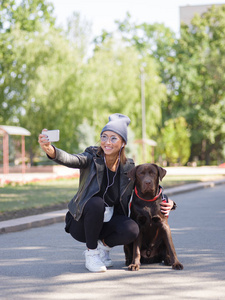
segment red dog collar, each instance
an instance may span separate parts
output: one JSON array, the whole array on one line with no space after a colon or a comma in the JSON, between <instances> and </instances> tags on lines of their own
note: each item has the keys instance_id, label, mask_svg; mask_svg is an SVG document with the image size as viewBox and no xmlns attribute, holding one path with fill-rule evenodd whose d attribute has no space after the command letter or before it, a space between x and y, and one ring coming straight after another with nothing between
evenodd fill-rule
<instances>
[{"instance_id":1,"label":"red dog collar","mask_svg":"<svg viewBox=\"0 0 225 300\"><path fill-rule=\"evenodd\" d=\"M160 189L158 195L157 195L152 199L147 199L141 198L138 194L136 186L135 187L135 193L138 198L145 201L150 202L156 201L158 199L162 192L162 188L160 185Z\"/></svg>"}]
</instances>

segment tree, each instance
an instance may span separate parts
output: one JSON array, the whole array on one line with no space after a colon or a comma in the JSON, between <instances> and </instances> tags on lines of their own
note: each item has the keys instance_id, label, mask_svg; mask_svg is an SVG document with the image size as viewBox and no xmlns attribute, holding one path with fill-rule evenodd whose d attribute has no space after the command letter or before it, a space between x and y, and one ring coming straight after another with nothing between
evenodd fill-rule
<instances>
[{"instance_id":1,"label":"tree","mask_svg":"<svg viewBox=\"0 0 225 300\"><path fill-rule=\"evenodd\" d=\"M54 24L54 19L51 15L53 7L44 0L24 0L20 1L8 0L3 0L0 4L0 50L0 101L0 122L4 124L11 124L18 121L16 116L21 107L27 88L26 83L28 78L26 61L23 60L23 52L24 50L23 43L29 43L31 39L30 33L32 33L32 38L35 39L35 34L37 35L43 25L50 27Z\"/></svg>"},{"instance_id":2,"label":"tree","mask_svg":"<svg viewBox=\"0 0 225 300\"><path fill-rule=\"evenodd\" d=\"M161 122L161 103L165 96L165 86L161 84L161 80L157 73L158 71L157 66L151 57L140 58L139 53L134 47L129 47L121 39L117 38L109 37L99 44L93 56L88 63L89 77L88 83L89 85L87 97L87 103L89 103L89 108L96 111L97 120L96 127L97 131L101 130L99 126L101 119L107 120L109 114L115 112L120 112L129 115L132 121L130 127L135 132L136 138L141 138L142 121L141 112L141 90L140 69L144 65L145 77L146 114L147 126L147 136L150 138L157 134L158 127ZM88 97L94 97L95 103ZM90 107L90 103L93 103L94 107Z\"/></svg>"},{"instance_id":3,"label":"tree","mask_svg":"<svg viewBox=\"0 0 225 300\"><path fill-rule=\"evenodd\" d=\"M138 24L132 23L129 13L123 22L118 22L119 28L122 33L125 40L130 44L136 46L142 56L148 55L155 58L160 67L160 75L167 89L167 96L166 100L162 102L162 128L167 120L182 116L186 119L191 135L192 150L191 158L197 155L200 159L209 163L211 158L219 161L223 158L224 130L224 111L225 107L224 102L224 51L225 30L224 26L225 12L224 6L216 7L212 6L207 12L201 16L197 15L192 20L191 26L183 25L181 28L181 38L176 38L173 32L161 24Z\"/></svg>"},{"instance_id":4,"label":"tree","mask_svg":"<svg viewBox=\"0 0 225 300\"><path fill-rule=\"evenodd\" d=\"M161 129L161 136L159 140L157 152L164 160L171 164L176 164L183 165L187 163L190 156L191 145L189 137L190 136L185 119L182 117L180 117L175 119L171 119L165 122L165 127Z\"/></svg>"},{"instance_id":5,"label":"tree","mask_svg":"<svg viewBox=\"0 0 225 300\"><path fill-rule=\"evenodd\" d=\"M84 19L83 19L79 13L75 12L74 12L68 20L67 28L66 31L66 35L71 43L74 49L78 50L77 51L80 55L81 60L86 59L90 53L89 54L90 49L89 49L91 42L91 24Z\"/></svg>"},{"instance_id":6,"label":"tree","mask_svg":"<svg viewBox=\"0 0 225 300\"><path fill-rule=\"evenodd\" d=\"M61 132L61 137L58 145L69 151L76 151L78 144L75 134L76 128L83 119L83 106L80 94L82 92L83 78L82 66L83 64L83 53L84 47L79 44L77 39L75 43L67 38L66 34L52 26L51 10L51 6L42 7L46 1L21 1L20 5L13 7L14 1L8 1L7 7L7 11L4 10L5 19L10 20L9 26L4 28L0 41L1 46L0 61L2 76L0 83L1 87L0 94L0 104L2 108L0 111L0 122L4 124L24 126L31 131L30 144L32 150L31 157L35 154L39 148L37 141L37 137L41 130L45 127L49 129L60 128ZM26 19L31 20L37 20L34 22L26 22ZM29 11L31 15L29 19L28 14Z\"/></svg>"},{"instance_id":7,"label":"tree","mask_svg":"<svg viewBox=\"0 0 225 300\"><path fill-rule=\"evenodd\" d=\"M74 135L76 128L83 118L83 108L79 93L81 89L82 79L81 81L82 73L82 62L80 62L80 55L70 46L68 41L56 30L51 29L46 33L41 31L34 39L23 46L23 59L26 64L27 79L26 84L27 89L23 99L22 108L17 115L21 125L29 129L32 134L30 139L33 151L34 152L39 148L37 142L37 137L43 128L54 129L60 129L60 140L57 145L68 151L75 150L78 146L77 141Z\"/></svg>"},{"instance_id":8,"label":"tree","mask_svg":"<svg viewBox=\"0 0 225 300\"><path fill-rule=\"evenodd\" d=\"M77 138L79 142L78 148L78 152L83 152L88 146L89 145L94 145L96 144L95 137L95 131L93 126L90 126L90 125L87 119L84 119L82 123L77 126L76 132Z\"/></svg>"},{"instance_id":9,"label":"tree","mask_svg":"<svg viewBox=\"0 0 225 300\"><path fill-rule=\"evenodd\" d=\"M155 64L159 65L158 66L158 73L162 81L166 88L167 97L162 102L161 108L162 120L162 126L164 122L172 117L171 113L173 105L173 97L177 87L178 83L176 79L176 66L175 62L176 58L176 46L178 42L174 32L163 24L157 23L152 24L144 23L138 24L133 22L130 14L128 13L124 21L117 21L118 28L122 34L124 40L131 45L136 47L142 57L147 57L154 58Z\"/></svg>"},{"instance_id":10,"label":"tree","mask_svg":"<svg viewBox=\"0 0 225 300\"><path fill-rule=\"evenodd\" d=\"M0 32L2 33L6 32L10 32L16 27L20 29L29 32L39 31L41 24L45 23L49 26L53 26L55 22L55 18L53 16L53 5L45 0L2 0L0 4L0 17L1 15L0 24Z\"/></svg>"},{"instance_id":11,"label":"tree","mask_svg":"<svg viewBox=\"0 0 225 300\"><path fill-rule=\"evenodd\" d=\"M179 111L179 114L184 116L188 122L191 133L192 149L192 157L197 156L208 164L212 158L211 154L216 152L216 158L218 161L222 159L222 145L224 144L225 136L224 124L225 120L225 77L224 73L225 65L225 61L224 57L225 51L225 6L218 7L212 6L208 11L201 16L197 15L192 19L191 26L182 25L180 38L177 53L177 70L176 74L179 85L176 98L173 106L175 111Z\"/></svg>"}]
</instances>

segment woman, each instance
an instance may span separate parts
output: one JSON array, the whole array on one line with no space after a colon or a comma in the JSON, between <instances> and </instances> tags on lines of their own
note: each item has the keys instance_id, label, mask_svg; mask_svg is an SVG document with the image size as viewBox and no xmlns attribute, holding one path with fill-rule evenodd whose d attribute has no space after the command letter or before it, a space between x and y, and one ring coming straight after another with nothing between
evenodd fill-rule
<instances>
[{"instance_id":1,"label":"woman","mask_svg":"<svg viewBox=\"0 0 225 300\"><path fill-rule=\"evenodd\" d=\"M131 121L127 116L120 114L114 114L109 117L109 121L102 130L100 135L101 141L100 147L88 147L83 153L75 155L69 154L51 145L44 134L39 134L39 142L41 147L45 151L49 158L60 164L73 168L80 168L80 179L78 191L68 205L69 210L66 216L66 225L65 230L76 240L86 243L87 249L85 252L85 265L88 270L92 272L103 272L113 265L109 256L109 252L111 248L117 245L123 245L131 243L137 238L139 231L138 225L132 219L128 217L129 212L128 206L134 185L126 175L128 171L134 167L134 163L132 159L127 159L125 155L125 146L127 142L127 127ZM168 213L174 205L171 199L168 203L162 203L162 212Z\"/></svg>"}]
</instances>

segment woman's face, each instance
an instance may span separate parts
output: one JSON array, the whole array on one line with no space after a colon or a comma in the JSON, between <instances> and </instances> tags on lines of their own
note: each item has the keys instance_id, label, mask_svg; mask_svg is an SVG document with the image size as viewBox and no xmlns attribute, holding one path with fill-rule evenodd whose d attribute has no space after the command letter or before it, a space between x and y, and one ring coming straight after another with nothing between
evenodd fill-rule
<instances>
[{"instance_id":1,"label":"woman's face","mask_svg":"<svg viewBox=\"0 0 225 300\"><path fill-rule=\"evenodd\" d=\"M101 147L106 155L114 155L118 154L123 144L122 138L117 134L111 131L104 131L101 135Z\"/></svg>"}]
</instances>

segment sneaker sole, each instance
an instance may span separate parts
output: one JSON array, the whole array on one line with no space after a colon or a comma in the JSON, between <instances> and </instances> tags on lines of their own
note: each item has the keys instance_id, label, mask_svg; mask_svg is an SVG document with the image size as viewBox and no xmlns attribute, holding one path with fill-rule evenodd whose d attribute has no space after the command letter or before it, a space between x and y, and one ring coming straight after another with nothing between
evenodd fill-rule
<instances>
[{"instance_id":1,"label":"sneaker sole","mask_svg":"<svg viewBox=\"0 0 225 300\"><path fill-rule=\"evenodd\" d=\"M107 263L103 262L107 268L109 267L113 267L113 263L111 262L112 263Z\"/></svg>"},{"instance_id":2,"label":"sneaker sole","mask_svg":"<svg viewBox=\"0 0 225 300\"><path fill-rule=\"evenodd\" d=\"M85 266L88 271L97 273L102 272L106 272L107 270L105 266L105 268L103 267L100 269L89 269L85 264Z\"/></svg>"}]
</instances>

